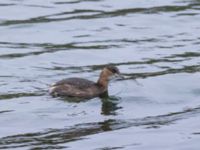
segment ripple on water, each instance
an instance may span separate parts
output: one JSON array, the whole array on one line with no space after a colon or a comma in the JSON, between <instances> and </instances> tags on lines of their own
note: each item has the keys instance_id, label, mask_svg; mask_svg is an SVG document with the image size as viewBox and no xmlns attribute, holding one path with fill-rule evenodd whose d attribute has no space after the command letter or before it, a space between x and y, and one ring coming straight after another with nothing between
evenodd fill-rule
<instances>
[{"instance_id":1,"label":"ripple on water","mask_svg":"<svg viewBox=\"0 0 200 150\"><path fill-rule=\"evenodd\" d=\"M199 112L199 60L199 8L200 4L199 0L181 1L170 0L166 1L156 0L125 1L103 0L87 0L63 1L51 0L45 1L1 0L0 5L1 14L0 19L0 71L0 149L81 149L93 149L97 150L108 149L194 149L199 150L199 123L198 118ZM71 77L81 77L96 81L102 68L109 64L117 66L125 77L112 81L109 87L109 96L82 101L69 98L52 98L47 92L50 84L64 78Z\"/></svg>"}]
</instances>

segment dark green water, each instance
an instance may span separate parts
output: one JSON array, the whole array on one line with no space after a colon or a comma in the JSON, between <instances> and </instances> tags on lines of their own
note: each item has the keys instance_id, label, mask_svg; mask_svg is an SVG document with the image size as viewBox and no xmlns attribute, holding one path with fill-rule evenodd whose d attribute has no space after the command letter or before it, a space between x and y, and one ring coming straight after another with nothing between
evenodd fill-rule
<instances>
[{"instance_id":1,"label":"dark green water","mask_svg":"<svg viewBox=\"0 0 200 150\"><path fill-rule=\"evenodd\" d=\"M0 0L0 7L0 128L0 149L35 150L47 149L92 150L112 150L116 149L131 150L199 150L200 146L200 66L200 0L194 0L91 0ZM103 67L109 64L115 64L124 75L125 79L112 81L109 87L109 98L96 98L81 102L75 102L71 99L53 98L47 93L48 85L63 78L72 77L82 77L95 81Z\"/></svg>"}]
</instances>

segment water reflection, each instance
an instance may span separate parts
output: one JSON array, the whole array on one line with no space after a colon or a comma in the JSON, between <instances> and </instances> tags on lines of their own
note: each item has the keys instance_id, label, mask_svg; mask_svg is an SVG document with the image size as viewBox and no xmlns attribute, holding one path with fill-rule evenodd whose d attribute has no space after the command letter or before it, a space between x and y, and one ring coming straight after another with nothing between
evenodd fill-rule
<instances>
[{"instance_id":1,"label":"water reflection","mask_svg":"<svg viewBox=\"0 0 200 150\"><path fill-rule=\"evenodd\" d=\"M168 139L162 139L170 136L165 133L176 133L176 139L186 145L194 145L193 140L186 141L184 136L190 132L199 137L198 127L199 103L199 77L200 67L199 62L200 54L199 49L200 41L199 30L200 0L172 0L168 1L156 0L125 1L105 0L53 0L43 1L1 0L0 5L1 12L0 21L0 66L1 70L0 77L0 101L1 105L0 116L1 130L0 149L67 149L71 141L77 142L87 138L95 144L100 133L107 132L107 137L111 139L118 129L128 129L122 133L126 140L133 138L138 133L147 147L142 149L156 148L162 150L164 146L172 145ZM111 88L114 94L120 89L125 89L120 94L114 95L112 93L103 95L90 101L86 100L60 98L56 99L46 95L47 85L58 79L72 76L85 77L92 80L96 78L100 70L108 64L117 65L124 74L125 79L117 80ZM134 149L122 145L124 140L119 139L119 147L115 147L115 142L109 141L108 146L104 145L104 149L115 149L119 148ZM158 142L154 143L147 139L150 131L154 130L161 138L154 136ZM132 84L134 79L140 79L142 86ZM151 103L141 99L140 97L146 97ZM76 116L66 114L68 111L73 114L80 114ZM167 126L167 131L162 132L163 126ZM185 149L178 147L175 142L174 149ZM128 137L127 133L134 133L132 137ZM96 107L101 110L95 115ZM85 114L78 113L87 109ZM182 110L191 106L191 109ZM191 120L196 117L197 121Z\"/></svg>"},{"instance_id":2,"label":"water reflection","mask_svg":"<svg viewBox=\"0 0 200 150\"><path fill-rule=\"evenodd\" d=\"M45 93L41 93L40 91L40 93L36 92L32 93L34 92L30 93L14 93L0 94L0 100L9 100L15 98L25 97L40 96L45 95Z\"/></svg>"},{"instance_id":3,"label":"water reflection","mask_svg":"<svg viewBox=\"0 0 200 150\"><path fill-rule=\"evenodd\" d=\"M105 94L100 95L101 103L102 101L101 112L102 110L101 114L106 115L114 115L118 114L116 112L117 110L123 108L118 106L118 101L119 103L120 98L115 96L109 96L108 91L104 93Z\"/></svg>"},{"instance_id":4,"label":"water reflection","mask_svg":"<svg viewBox=\"0 0 200 150\"><path fill-rule=\"evenodd\" d=\"M109 92L107 91L105 92L98 97L101 101L101 114L104 115L117 115L117 110L123 108L119 106L118 105L120 98L115 96L111 96L107 93ZM66 102L75 103L85 102L90 100L93 98L87 99L78 98L68 97L60 97L62 98L58 98L58 100L61 100Z\"/></svg>"},{"instance_id":5,"label":"water reflection","mask_svg":"<svg viewBox=\"0 0 200 150\"><path fill-rule=\"evenodd\" d=\"M16 43L0 42L0 45L1 47L17 49L23 49L30 48L28 49L38 48L39 50L37 51L33 50L35 51L26 52L22 53L21 51L17 53L5 54L0 55L0 58L5 59L12 59L17 58L30 56L35 55L40 55L48 53L53 53L63 51L74 50L78 50L83 49L87 50L91 49L91 50L95 49L95 50L99 49L99 50L103 49L107 49L113 47L117 47L117 45L98 44L97 43L94 45L79 45L83 43L73 43L59 44L45 43L41 44L25 43ZM40 50L41 49L43 50Z\"/></svg>"},{"instance_id":6,"label":"water reflection","mask_svg":"<svg viewBox=\"0 0 200 150\"><path fill-rule=\"evenodd\" d=\"M15 111L13 110L3 110L5 111L0 111L0 114L10 112Z\"/></svg>"},{"instance_id":7,"label":"water reflection","mask_svg":"<svg viewBox=\"0 0 200 150\"><path fill-rule=\"evenodd\" d=\"M58 13L51 15L40 16L28 19L20 20L11 20L3 21L1 24L0 22L0 26L6 26L20 24L28 24L56 22L70 20L81 20L81 19L85 20L100 18L110 18L114 17L125 16L131 14L151 14L175 12L183 12L187 10L191 9L200 3L196 2L198 3L193 3L183 6L177 6L179 5L173 6L162 6L146 8L138 7L139 8L134 8L120 9L112 11L101 11L90 9L83 9L75 10L70 12ZM61 16L59 15L63 16L58 18L57 16ZM87 13L84 15L82 14ZM60 3L63 4L65 3ZM65 14L66 16L63 15ZM76 14L75 16L73 15Z\"/></svg>"},{"instance_id":8,"label":"water reflection","mask_svg":"<svg viewBox=\"0 0 200 150\"><path fill-rule=\"evenodd\" d=\"M75 125L71 127L60 129L50 129L46 131L39 132L33 133L29 133L16 135L0 138L0 149L17 148L22 148L29 147L37 149L45 149L49 148L54 149L63 149L67 148L67 143L74 141L81 140L83 140L87 136L105 132L117 130L132 127L145 127L146 130L150 128L159 128L163 126L174 124L176 121L192 117L195 115L199 115L200 111L200 107L196 107L198 108L193 108L185 110L178 112L170 113L165 115L155 116L151 116L143 118L126 120L114 119L109 119L102 122L96 122L80 124ZM66 146L62 144L64 144L65 142Z\"/></svg>"}]
</instances>

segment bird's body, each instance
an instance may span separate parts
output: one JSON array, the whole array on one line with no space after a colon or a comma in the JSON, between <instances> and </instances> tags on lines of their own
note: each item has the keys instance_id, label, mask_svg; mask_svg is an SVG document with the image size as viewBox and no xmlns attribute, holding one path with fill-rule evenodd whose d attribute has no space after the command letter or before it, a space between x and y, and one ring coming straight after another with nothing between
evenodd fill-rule
<instances>
[{"instance_id":1,"label":"bird's body","mask_svg":"<svg viewBox=\"0 0 200 150\"><path fill-rule=\"evenodd\" d=\"M98 96L102 94L107 91L108 87L109 77L113 75L114 74L119 73L119 70L115 67L105 67L102 71L99 78L97 82L94 82L86 79L78 78L69 78L61 80L52 85L49 90L50 94L54 96L65 96L69 97L86 98L90 98Z\"/></svg>"},{"instance_id":2,"label":"bird's body","mask_svg":"<svg viewBox=\"0 0 200 150\"><path fill-rule=\"evenodd\" d=\"M50 91L50 93L54 96L64 96L73 97L84 98L88 98L97 96L106 91L107 90L103 88L96 83L92 81L86 80L88 79L76 78L69 78L59 81L51 86Z\"/></svg>"}]
</instances>

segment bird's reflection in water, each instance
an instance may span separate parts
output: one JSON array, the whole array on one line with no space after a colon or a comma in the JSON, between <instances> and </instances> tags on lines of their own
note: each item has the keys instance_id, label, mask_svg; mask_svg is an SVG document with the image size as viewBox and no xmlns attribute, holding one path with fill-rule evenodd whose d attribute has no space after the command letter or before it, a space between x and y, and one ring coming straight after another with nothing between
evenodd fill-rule
<instances>
[{"instance_id":1,"label":"bird's reflection in water","mask_svg":"<svg viewBox=\"0 0 200 150\"><path fill-rule=\"evenodd\" d=\"M101 114L106 115L115 115L117 114L116 111L117 110L121 108L121 107L118 106L118 105L120 98L115 96L109 96L108 92L103 93L101 96L100 94L100 98L102 102Z\"/></svg>"},{"instance_id":2,"label":"bird's reflection in water","mask_svg":"<svg viewBox=\"0 0 200 150\"><path fill-rule=\"evenodd\" d=\"M109 92L105 92L98 97L100 98L102 103L101 108L101 114L104 115L114 115L118 114L116 112L117 110L123 108L118 106L118 105L120 98L115 96L111 96L107 93ZM83 102L90 100L91 99L82 99L78 98L66 97L62 97L61 100L68 102L74 103L78 103Z\"/></svg>"}]
</instances>

